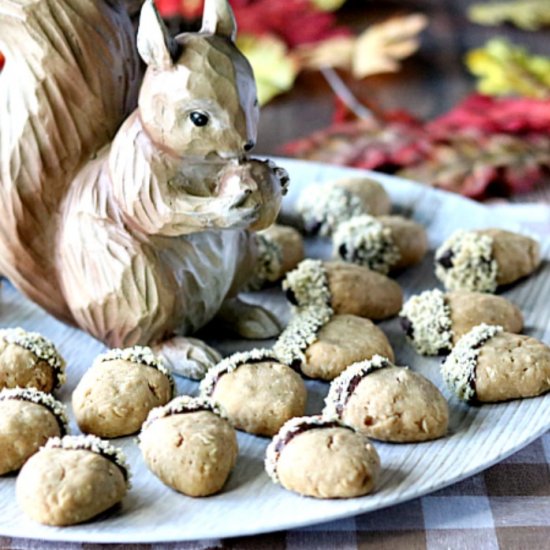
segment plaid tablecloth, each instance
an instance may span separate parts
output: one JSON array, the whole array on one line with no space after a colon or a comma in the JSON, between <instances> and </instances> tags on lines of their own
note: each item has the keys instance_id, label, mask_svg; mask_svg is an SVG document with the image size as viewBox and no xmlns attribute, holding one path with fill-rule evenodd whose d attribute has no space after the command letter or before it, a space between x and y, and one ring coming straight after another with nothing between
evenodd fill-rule
<instances>
[{"instance_id":1,"label":"plaid tablecloth","mask_svg":"<svg viewBox=\"0 0 550 550\"><path fill-rule=\"evenodd\" d=\"M550 550L550 431L545 435L511 457L479 474L435 493L403 504L353 518L319 525L314 527L245 538L151 545L106 545L50 543L25 539L0 538L0 550L99 550L103 549L146 550L197 550L220 548L250 550L336 548L341 549L412 550L469 549L480 550L505 549ZM550 205L494 205L496 215L516 219L534 233L550 236Z\"/></svg>"}]
</instances>

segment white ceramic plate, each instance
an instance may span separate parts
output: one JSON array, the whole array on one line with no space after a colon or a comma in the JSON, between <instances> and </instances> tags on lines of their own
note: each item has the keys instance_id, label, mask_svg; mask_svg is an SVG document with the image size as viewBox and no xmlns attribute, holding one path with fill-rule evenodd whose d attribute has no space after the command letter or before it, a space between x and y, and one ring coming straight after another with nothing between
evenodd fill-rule
<instances>
[{"instance_id":1,"label":"white ceramic plate","mask_svg":"<svg viewBox=\"0 0 550 550\"><path fill-rule=\"evenodd\" d=\"M407 345L396 320L380 323L395 349L398 364L410 366L435 382L450 400L450 434L443 440L419 444L375 444L382 458L383 470L375 494L348 500L316 500L297 496L272 483L263 471L263 455L268 440L239 433L240 457L224 491L219 495L203 499L187 498L167 488L145 468L132 437L117 441L127 452L133 473L133 487L120 508L90 523L63 529L37 525L23 515L14 501L15 476L0 478L0 535L62 541L107 542L154 542L229 537L293 528L349 516L396 504L437 490L483 470L526 445L550 428L550 396L481 407L470 407L455 400L443 386L438 371L439 360L420 357ZM493 219L490 210L474 202L399 179L375 174L369 174L386 186L396 207L427 227L432 249L455 229L494 226L517 228L501 219ZM68 362L68 383L58 395L67 403L80 376L103 347L86 334L58 323L8 286L3 293L0 309L0 326L20 325L28 329L40 331L56 342ZM506 295L522 308L526 320L526 332L550 343L550 310L547 305L550 294L550 239L542 243L545 264L535 275L507 291ZM292 176L291 191L285 202L285 209L289 210L298 193L305 185L347 175L365 174L355 170L280 159ZM430 255L421 265L406 272L398 278L408 295L436 286ZM328 386L324 383L308 382L310 393L308 412L319 412ZM280 292L270 291L254 298L267 303L283 317L288 313ZM219 335L209 333L225 352L250 347L250 343L224 341ZM327 244L317 241L308 245L309 254L328 255ZM196 392L196 383L179 380L180 392Z\"/></svg>"}]
</instances>

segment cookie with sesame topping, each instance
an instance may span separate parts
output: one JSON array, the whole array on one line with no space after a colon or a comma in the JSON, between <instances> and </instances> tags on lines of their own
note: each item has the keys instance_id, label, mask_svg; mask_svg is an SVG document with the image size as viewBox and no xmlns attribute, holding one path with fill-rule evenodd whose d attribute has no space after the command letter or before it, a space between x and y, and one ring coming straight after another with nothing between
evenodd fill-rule
<instances>
[{"instance_id":1,"label":"cookie with sesame topping","mask_svg":"<svg viewBox=\"0 0 550 550\"><path fill-rule=\"evenodd\" d=\"M96 358L92 367L86 372L73 392L72 399L73 410L80 429L85 433L90 433L101 437L112 438L137 433L151 409L165 404L173 397L175 389L174 381L164 364L164 360L147 347L136 346L131 348L110 350Z\"/></svg>"},{"instance_id":2,"label":"cookie with sesame topping","mask_svg":"<svg viewBox=\"0 0 550 550\"><path fill-rule=\"evenodd\" d=\"M27 459L39 450L50 437L63 436L68 432L67 419L65 406L48 394L32 388L16 388L14 389L5 389L0 392L0 450L0 475L20 469Z\"/></svg>"},{"instance_id":3,"label":"cookie with sesame topping","mask_svg":"<svg viewBox=\"0 0 550 550\"><path fill-rule=\"evenodd\" d=\"M18 504L31 519L47 525L62 526L77 524L92 519L121 501L127 493L130 474L124 455L121 450L94 436L66 436L62 438L54 437L25 463L17 479L16 486L16 495Z\"/></svg>"},{"instance_id":4,"label":"cookie with sesame topping","mask_svg":"<svg viewBox=\"0 0 550 550\"><path fill-rule=\"evenodd\" d=\"M290 418L304 414L306 405L307 393L304 382L297 372L279 360L273 350L253 350L235 354L223 360L217 366L210 370L201 384L201 396L211 399L235 428L258 435L271 436Z\"/></svg>"},{"instance_id":5,"label":"cookie with sesame topping","mask_svg":"<svg viewBox=\"0 0 550 550\"><path fill-rule=\"evenodd\" d=\"M401 325L411 343L420 354L427 355L435 355L448 353L460 338L475 326L481 323L500 325L508 332L519 333L523 327L523 317L519 308L501 296L478 292L460 291L445 293L437 289L433 289L412 297L406 302L400 314Z\"/></svg>"},{"instance_id":6,"label":"cookie with sesame topping","mask_svg":"<svg viewBox=\"0 0 550 550\"><path fill-rule=\"evenodd\" d=\"M374 271L384 274L419 263L427 252L428 246L426 232L420 224L399 216L391 216L375 217L367 215L362 215L348 220L340 224L333 235L333 245L334 257L366 267Z\"/></svg>"},{"instance_id":7,"label":"cookie with sesame topping","mask_svg":"<svg viewBox=\"0 0 550 550\"><path fill-rule=\"evenodd\" d=\"M281 429L268 446L265 459L265 467L268 474L275 483L280 483L285 489L307 496L318 498L351 498L371 493L376 483L380 468L380 460L376 450L367 437L333 419L326 419L320 416L292 418Z\"/></svg>"},{"instance_id":8,"label":"cookie with sesame topping","mask_svg":"<svg viewBox=\"0 0 550 550\"><path fill-rule=\"evenodd\" d=\"M494 293L499 286L510 284L533 273L540 263L540 252L538 243L532 238L512 232L498 229L487 229L483 230L471 231L458 230L438 248L435 255L436 275L449 290L465 290Z\"/></svg>"},{"instance_id":9,"label":"cookie with sesame topping","mask_svg":"<svg viewBox=\"0 0 550 550\"><path fill-rule=\"evenodd\" d=\"M353 364L331 383L323 415L327 418L335 418L350 426L371 438L389 442L418 442L431 440L444 436L447 430L449 415L447 402L435 385L421 375L412 371L406 367L398 367L384 357L376 356L373 359Z\"/></svg>"},{"instance_id":10,"label":"cookie with sesame topping","mask_svg":"<svg viewBox=\"0 0 550 550\"><path fill-rule=\"evenodd\" d=\"M139 439L139 444L144 460L151 471L164 483L175 490L193 497L207 496L219 492L225 484L235 464L238 453L238 445L235 431L226 419L221 417L219 408L207 398L194 398L187 396L179 396L166 405L152 410L143 426Z\"/></svg>"},{"instance_id":11,"label":"cookie with sesame topping","mask_svg":"<svg viewBox=\"0 0 550 550\"><path fill-rule=\"evenodd\" d=\"M28 332L21 328L0 329L0 388L34 388L49 393L58 388L66 382L65 367L65 362L52 342L36 332Z\"/></svg>"},{"instance_id":12,"label":"cookie with sesame topping","mask_svg":"<svg viewBox=\"0 0 550 550\"><path fill-rule=\"evenodd\" d=\"M335 314L349 314L376 320L381 320L394 316L400 311L403 301L403 294L399 285L388 277L362 266L340 261L324 261L307 259L300 263L296 269L288 273L283 283L283 288L289 301L294 307L301 308L311 305L319 307L329 306Z\"/></svg>"},{"instance_id":13,"label":"cookie with sesame topping","mask_svg":"<svg viewBox=\"0 0 550 550\"><path fill-rule=\"evenodd\" d=\"M496 402L542 395L550 390L550 347L532 337L505 332L500 326L481 324L472 329L460 339L441 367L442 376L450 390L460 399L472 403Z\"/></svg>"},{"instance_id":14,"label":"cookie with sesame topping","mask_svg":"<svg viewBox=\"0 0 550 550\"><path fill-rule=\"evenodd\" d=\"M273 284L283 278L286 273L294 269L304 258L304 245L302 235L292 227L275 224L269 228L255 234L258 252L256 267L253 277L247 286L254 291Z\"/></svg>"},{"instance_id":15,"label":"cookie with sesame topping","mask_svg":"<svg viewBox=\"0 0 550 550\"><path fill-rule=\"evenodd\" d=\"M376 216L388 214L391 208L390 199L382 185L372 179L361 177L354 177L341 179L319 186L306 188L299 197L296 209L301 218L304 231L309 234L318 234L322 236L329 236L335 231L339 224L353 217L365 214Z\"/></svg>"},{"instance_id":16,"label":"cookie with sesame topping","mask_svg":"<svg viewBox=\"0 0 550 550\"><path fill-rule=\"evenodd\" d=\"M339 375L352 363L369 359L376 355L381 355L393 360L394 352L384 332L368 319L351 315L335 315L319 329L315 340L304 351L304 360L299 367L302 373L311 378L330 381Z\"/></svg>"}]
</instances>

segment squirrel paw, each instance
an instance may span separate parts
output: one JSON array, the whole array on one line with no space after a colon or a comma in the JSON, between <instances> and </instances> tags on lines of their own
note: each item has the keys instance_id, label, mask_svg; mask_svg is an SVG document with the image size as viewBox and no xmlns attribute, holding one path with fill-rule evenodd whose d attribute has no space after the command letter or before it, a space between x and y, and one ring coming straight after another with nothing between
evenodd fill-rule
<instances>
[{"instance_id":1,"label":"squirrel paw","mask_svg":"<svg viewBox=\"0 0 550 550\"><path fill-rule=\"evenodd\" d=\"M217 351L198 339L178 336L165 341L153 347L155 352L161 355L165 360L168 367L174 374L186 377L195 380L201 380L205 375L207 371L223 359Z\"/></svg>"},{"instance_id":2,"label":"squirrel paw","mask_svg":"<svg viewBox=\"0 0 550 550\"><path fill-rule=\"evenodd\" d=\"M222 321L233 331L243 338L255 340L266 339L277 337L281 332L283 327L277 318L270 312L260 306L247 303L235 298L225 302L220 311L219 316Z\"/></svg>"}]
</instances>

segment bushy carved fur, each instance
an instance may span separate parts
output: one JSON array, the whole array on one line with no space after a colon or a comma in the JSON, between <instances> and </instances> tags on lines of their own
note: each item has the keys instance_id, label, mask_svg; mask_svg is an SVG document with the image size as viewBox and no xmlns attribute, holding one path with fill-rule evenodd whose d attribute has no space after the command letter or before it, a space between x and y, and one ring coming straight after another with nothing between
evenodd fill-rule
<instances>
[{"instance_id":1,"label":"bushy carved fur","mask_svg":"<svg viewBox=\"0 0 550 550\"><path fill-rule=\"evenodd\" d=\"M255 253L248 230L270 226L278 212L286 175L272 164L247 159L246 152L255 141L258 112L255 87L250 66L234 45L234 19L226 0L207 0L202 31L169 38L151 0L143 5L137 41L139 53L148 66L142 82L142 67L135 45L136 16L142 0L0 0L0 48L8 58L0 80L0 270L28 296L60 319L74 323L111 346L150 344L193 331L208 322L248 277ZM269 317L255 315L258 322Z\"/></svg>"}]
</instances>

